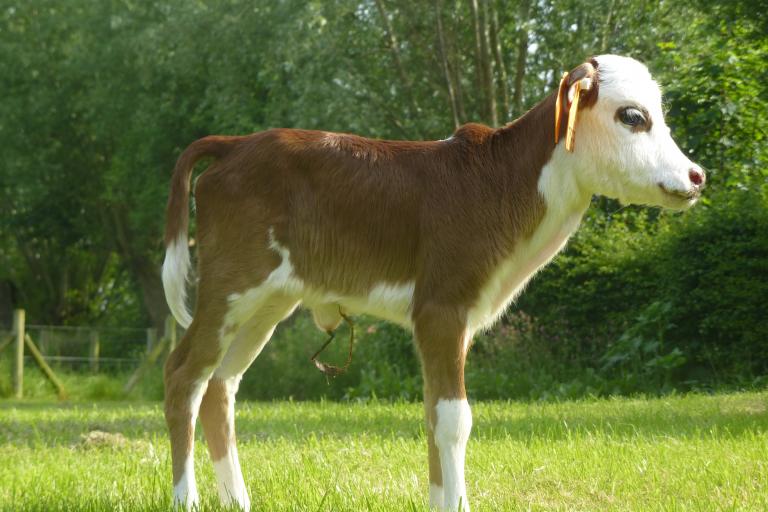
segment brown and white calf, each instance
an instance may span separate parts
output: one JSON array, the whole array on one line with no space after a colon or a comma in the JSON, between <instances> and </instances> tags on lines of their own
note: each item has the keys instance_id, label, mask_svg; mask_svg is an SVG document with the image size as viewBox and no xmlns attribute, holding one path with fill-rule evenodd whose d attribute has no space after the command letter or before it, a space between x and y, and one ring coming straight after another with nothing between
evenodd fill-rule
<instances>
[{"instance_id":1,"label":"brown and white calf","mask_svg":"<svg viewBox=\"0 0 768 512\"><path fill-rule=\"evenodd\" d=\"M534 273L558 253L578 226L593 194L602 194L622 201L683 209L697 201L705 176L675 145L663 118L660 90L642 63L626 58L604 54L573 69L560 88L513 123L497 129L475 124L463 125L448 140L424 142L370 140L356 135L279 128L240 137L210 136L194 142L181 155L174 172L167 214L163 276L167 299L175 316L188 331L165 365L166 416L171 438L175 503L190 507L198 501L193 468L193 431L199 414L214 464L221 500L250 508L235 446L234 401L240 378L270 338L275 326L301 304L311 309L318 327L330 332L339 324L341 312L370 314L411 328L422 363L429 457L430 505L445 510L468 509L464 475L465 448L473 421L464 388L464 363L474 333L493 324ZM185 283L189 265L188 232L190 177L195 162L202 157L215 158L196 184L198 267L198 290L194 320L185 308ZM569 112L578 111L575 146L571 152L564 148ZM562 121L554 132L557 107Z\"/></svg>"}]
</instances>

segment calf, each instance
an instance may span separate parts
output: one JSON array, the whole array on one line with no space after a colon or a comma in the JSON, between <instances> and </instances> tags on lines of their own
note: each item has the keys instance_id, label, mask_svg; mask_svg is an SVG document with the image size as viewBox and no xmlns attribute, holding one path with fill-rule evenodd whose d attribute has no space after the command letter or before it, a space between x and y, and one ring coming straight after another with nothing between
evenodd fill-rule
<instances>
[{"instance_id":1,"label":"calf","mask_svg":"<svg viewBox=\"0 0 768 512\"><path fill-rule=\"evenodd\" d=\"M496 129L477 124L462 125L448 140L421 142L374 140L348 134L278 128L241 137L210 136L194 142L183 153L175 166L167 212L163 280L170 309L188 331L165 365L165 413L171 437L175 502L189 508L198 501L193 468L193 431L199 414L214 465L221 499L247 510L250 505L235 446L234 399L242 375L265 345L277 324L301 304L312 310L317 326L331 333L346 313L364 313L395 322L413 331L423 370L431 507L468 510L464 473L465 449L473 422L464 387L464 363L474 333L492 325L535 272L557 255L577 227L594 193L623 201L685 210L698 199L705 175L675 145L663 118L660 89L642 64L629 58L606 55L591 59L565 75L559 88L516 121ZM192 167L202 156L215 158L197 182L198 289L194 320L185 308L185 282L188 271L188 200Z\"/></svg>"}]
</instances>

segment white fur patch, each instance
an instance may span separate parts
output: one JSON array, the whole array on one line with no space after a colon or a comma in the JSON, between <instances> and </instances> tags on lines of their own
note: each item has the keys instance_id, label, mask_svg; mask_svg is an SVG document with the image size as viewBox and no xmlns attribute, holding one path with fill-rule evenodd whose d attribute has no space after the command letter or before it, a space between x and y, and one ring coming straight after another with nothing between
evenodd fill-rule
<instances>
[{"instance_id":1,"label":"white fur patch","mask_svg":"<svg viewBox=\"0 0 768 512\"><path fill-rule=\"evenodd\" d=\"M232 445L225 456L214 462L214 469L216 474L220 498L224 505L236 504L246 511L250 510L250 502L245 485L239 463L236 447ZM194 443L185 461L182 477L174 487L173 494L173 506L191 510L199 507L199 495L197 489L194 468ZM208 369L205 376L195 383L190 399L190 409L193 426L196 421L202 399L207 389L209 380ZM240 379L240 375L228 379L225 383L227 393L230 398L226 420L229 433L234 439L234 398Z\"/></svg>"},{"instance_id":2,"label":"white fur patch","mask_svg":"<svg viewBox=\"0 0 768 512\"><path fill-rule=\"evenodd\" d=\"M298 294L304 287L303 281L296 276L290 258L290 252L276 241L273 228L270 228L269 234L270 242L269 246L281 256L281 264L269 276L264 284L267 288L278 289L282 290L289 294Z\"/></svg>"},{"instance_id":3,"label":"white fur patch","mask_svg":"<svg viewBox=\"0 0 768 512\"><path fill-rule=\"evenodd\" d=\"M199 500L194 471L194 441L184 463L184 470L181 478L174 488L173 497L174 506L182 506L189 510L198 505ZM195 382L190 397L190 401L191 427L194 428L202 400L206 392L210 375L210 369L204 369L204 376Z\"/></svg>"},{"instance_id":4,"label":"white fur patch","mask_svg":"<svg viewBox=\"0 0 768 512\"><path fill-rule=\"evenodd\" d=\"M289 251L275 240L273 227L269 229L269 247L281 256L281 264L273 270L262 284L243 293L233 293L228 298L230 304L220 331L220 337L223 348L227 348L236 335L237 329L252 317L254 313L264 306L266 301L276 291L281 291L288 295L298 296L304 288L304 284L302 280L295 276Z\"/></svg>"},{"instance_id":5,"label":"white fur patch","mask_svg":"<svg viewBox=\"0 0 768 512\"><path fill-rule=\"evenodd\" d=\"M375 307L380 306L384 309L389 309L403 312L404 313L410 309L415 288L415 283L411 282L399 285L395 285L384 283L378 284L371 289L368 296L368 303Z\"/></svg>"},{"instance_id":6,"label":"white fur patch","mask_svg":"<svg viewBox=\"0 0 768 512\"><path fill-rule=\"evenodd\" d=\"M250 501L243 477L235 444L231 443L228 447L226 454L220 459L213 462L220 499L224 507L236 504L246 512L250 510ZM225 386L229 401L226 420L228 430L230 434L230 439L235 440L235 397L241 376L237 375L224 381Z\"/></svg>"},{"instance_id":7,"label":"white fur patch","mask_svg":"<svg viewBox=\"0 0 768 512\"><path fill-rule=\"evenodd\" d=\"M246 371L252 362L260 353L273 334L276 324L291 314L298 304L298 300L287 298L283 296L279 297L273 295L251 313L251 317L233 333L228 334L226 338L221 338L220 343L227 346L226 351L219 365L214 372L215 377L225 380L239 376Z\"/></svg>"},{"instance_id":8,"label":"white fur patch","mask_svg":"<svg viewBox=\"0 0 768 512\"><path fill-rule=\"evenodd\" d=\"M207 389L211 373L211 369L207 368L203 371L203 375L194 385L190 398L190 409L193 421L196 419L200 409L200 405Z\"/></svg>"},{"instance_id":9,"label":"white fur patch","mask_svg":"<svg viewBox=\"0 0 768 512\"><path fill-rule=\"evenodd\" d=\"M219 495L222 505L228 507L234 504L246 512L250 511L250 499L247 492L241 470L236 449L232 449L229 453L219 460L213 463L214 469L216 476Z\"/></svg>"},{"instance_id":10,"label":"white fur patch","mask_svg":"<svg viewBox=\"0 0 768 512\"><path fill-rule=\"evenodd\" d=\"M444 494L443 487L432 483L430 483L429 492L429 503L430 509L437 510L444 510Z\"/></svg>"},{"instance_id":11,"label":"white fur patch","mask_svg":"<svg viewBox=\"0 0 768 512\"><path fill-rule=\"evenodd\" d=\"M661 90L644 65L634 59L613 55L601 55L596 57L599 82L598 97L594 107L581 110L576 131L575 149L569 160L571 171L586 191L618 199L625 204L647 204L680 209L690 206L693 202L664 192L662 188L684 195L694 189L689 177L689 170L695 166L674 142L664 119ZM618 112L629 107L644 110L651 121L650 130L635 130L619 121Z\"/></svg>"},{"instance_id":12,"label":"white fur patch","mask_svg":"<svg viewBox=\"0 0 768 512\"><path fill-rule=\"evenodd\" d=\"M372 288L366 297L339 297L336 302L342 305L346 311L356 314L367 314L397 323L406 327L410 326L410 314L415 286L415 282L408 282L400 284L378 283Z\"/></svg>"},{"instance_id":13,"label":"white fur patch","mask_svg":"<svg viewBox=\"0 0 768 512\"><path fill-rule=\"evenodd\" d=\"M580 190L568 166L563 145L558 145L550 161L543 169L538 184L539 192L544 199L547 206L546 214L530 239L518 241L512 253L502 264L497 267L489 280L482 289L478 299L469 312L468 323L471 334L480 329L489 328L504 312L509 305L520 293L529 280L563 248L568 239L578 227L582 216L589 204L591 196Z\"/></svg>"},{"instance_id":14,"label":"white fur patch","mask_svg":"<svg viewBox=\"0 0 768 512\"><path fill-rule=\"evenodd\" d=\"M173 504L174 508L182 508L186 510L191 510L199 506L199 496L196 485L194 471L194 459L193 452L190 452L184 464L184 471L180 479L173 489Z\"/></svg>"},{"instance_id":15,"label":"white fur patch","mask_svg":"<svg viewBox=\"0 0 768 512\"><path fill-rule=\"evenodd\" d=\"M280 255L281 263L262 284L241 294L233 294L229 297L230 309L225 318L223 330L233 325L240 325L246 320L275 292L301 299L309 309L317 308L323 321L326 316L322 313L337 310L340 305L344 311L353 314L368 314L406 326L410 326L410 314L415 286L414 282L396 283L381 282L373 286L366 296L352 296L341 294L331 290L320 290L307 286L305 282L295 274L290 255L290 251L275 239L274 230L270 227L269 236L269 247Z\"/></svg>"},{"instance_id":16,"label":"white fur patch","mask_svg":"<svg viewBox=\"0 0 768 512\"><path fill-rule=\"evenodd\" d=\"M448 400L440 399L436 405L437 419L434 431L435 443L438 449L442 471L443 482L444 508L451 511L457 510L461 502L462 511L469 512L469 507L467 499L464 472L466 448L472 425L472 419L471 410L466 399L452 399Z\"/></svg>"},{"instance_id":17,"label":"white fur patch","mask_svg":"<svg viewBox=\"0 0 768 512\"><path fill-rule=\"evenodd\" d=\"M177 321L182 327L186 328L192 323L192 318L187 308L186 300L187 296L186 284L190 263L190 258L186 233L183 233L167 247L162 270L162 279L166 300L170 310Z\"/></svg>"}]
</instances>

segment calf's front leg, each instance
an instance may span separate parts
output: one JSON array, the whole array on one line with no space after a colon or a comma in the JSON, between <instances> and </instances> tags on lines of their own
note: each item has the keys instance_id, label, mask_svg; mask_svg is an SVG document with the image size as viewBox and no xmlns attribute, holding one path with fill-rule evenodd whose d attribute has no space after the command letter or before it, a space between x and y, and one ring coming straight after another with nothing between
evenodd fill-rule
<instances>
[{"instance_id":1,"label":"calf's front leg","mask_svg":"<svg viewBox=\"0 0 768 512\"><path fill-rule=\"evenodd\" d=\"M453 308L425 306L414 319L414 332L422 362L426 418L427 422L430 476L430 505L433 509L469 512L464 475L466 447L472 425L471 411L466 398L464 383L464 366L469 339L462 312Z\"/></svg>"}]
</instances>

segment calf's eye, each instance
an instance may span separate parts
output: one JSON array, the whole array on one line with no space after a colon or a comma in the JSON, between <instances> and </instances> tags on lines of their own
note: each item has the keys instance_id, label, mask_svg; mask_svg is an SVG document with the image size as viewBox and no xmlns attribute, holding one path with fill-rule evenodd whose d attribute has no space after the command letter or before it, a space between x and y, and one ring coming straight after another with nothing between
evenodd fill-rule
<instances>
[{"instance_id":1,"label":"calf's eye","mask_svg":"<svg viewBox=\"0 0 768 512\"><path fill-rule=\"evenodd\" d=\"M643 112L638 109L634 107L626 107L618 110L617 115L619 120L626 125L633 127L637 127L642 126L646 124L646 118Z\"/></svg>"}]
</instances>

